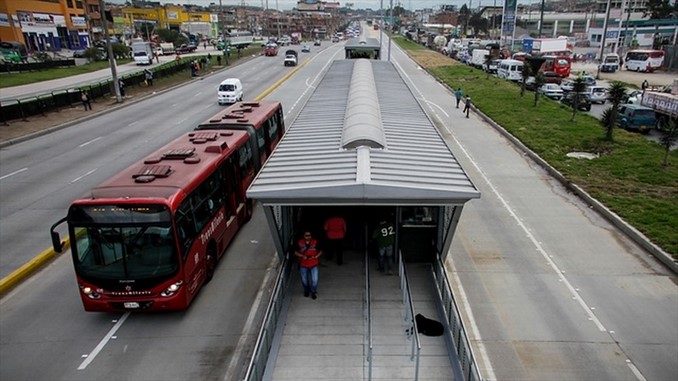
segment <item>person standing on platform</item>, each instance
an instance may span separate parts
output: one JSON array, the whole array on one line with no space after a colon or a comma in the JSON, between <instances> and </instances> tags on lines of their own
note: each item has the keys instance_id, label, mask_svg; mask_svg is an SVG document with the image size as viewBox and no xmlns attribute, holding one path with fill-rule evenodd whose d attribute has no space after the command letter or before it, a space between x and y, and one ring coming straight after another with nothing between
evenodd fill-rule
<instances>
[{"instance_id":1,"label":"person standing on platform","mask_svg":"<svg viewBox=\"0 0 678 381\"><path fill-rule=\"evenodd\" d=\"M299 260L299 269L302 285L304 289L304 296L307 297L311 295L312 299L317 299L317 289L319 276L318 271L319 258L322 254L322 250L319 249L317 240L313 238L311 232L307 230L297 244L297 247L294 254Z\"/></svg>"},{"instance_id":2,"label":"person standing on platform","mask_svg":"<svg viewBox=\"0 0 678 381\"><path fill-rule=\"evenodd\" d=\"M343 263L343 243L347 229L345 220L340 216L336 215L327 219L324 225L324 229L326 233L328 254L330 260L336 255L336 263L341 266Z\"/></svg>"},{"instance_id":3,"label":"person standing on platform","mask_svg":"<svg viewBox=\"0 0 678 381\"><path fill-rule=\"evenodd\" d=\"M395 239L395 231L393 223L388 221L384 218L382 218L378 226L373 231L371 238L376 242L378 249L378 271L385 272L389 275L393 274L392 268L393 258L393 247Z\"/></svg>"}]
</instances>

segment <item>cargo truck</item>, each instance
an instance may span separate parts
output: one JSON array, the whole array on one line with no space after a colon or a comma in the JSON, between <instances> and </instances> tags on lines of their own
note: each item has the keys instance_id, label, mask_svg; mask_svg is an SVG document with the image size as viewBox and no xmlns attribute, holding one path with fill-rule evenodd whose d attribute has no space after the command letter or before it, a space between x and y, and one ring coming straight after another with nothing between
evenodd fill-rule
<instances>
[{"instance_id":1,"label":"cargo truck","mask_svg":"<svg viewBox=\"0 0 678 381\"><path fill-rule=\"evenodd\" d=\"M284 66L297 66L298 60L298 55L296 51L294 50L287 50L285 53Z\"/></svg>"},{"instance_id":2,"label":"cargo truck","mask_svg":"<svg viewBox=\"0 0 678 381\"><path fill-rule=\"evenodd\" d=\"M660 127L671 119L675 119L678 118L678 79L674 79L673 84L671 88L671 92L644 91L640 104L643 106L654 109L657 118L658 124Z\"/></svg>"}]
</instances>

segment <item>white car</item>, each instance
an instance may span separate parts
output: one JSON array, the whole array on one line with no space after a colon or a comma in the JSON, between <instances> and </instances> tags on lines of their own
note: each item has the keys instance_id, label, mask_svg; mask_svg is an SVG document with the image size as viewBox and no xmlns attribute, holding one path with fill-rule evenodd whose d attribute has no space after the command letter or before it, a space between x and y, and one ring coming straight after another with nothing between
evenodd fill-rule
<instances>
[{"instance_id":1,"label":"white car","mask_svg":"<svg viewBox=\"0 0 678 381\"><path fill-rule=\"evenodd\" d=\"M551 99L558 100L562 99L564 95L563 91L559 85L551 83L547 83L538 88L538 92L543 95Z\"/></svg>"},{"instance_id":2,"label":"white car","mask_svg":"<svg viewBox=\"0 0 678 381\"><path fill-rule=\"evenodd\" d=\"M586 92L591 100L592 103L596 103L603 104L607 101L608 95L607 88L600 86L589 86Z\"/></svg>"}]
</instances>

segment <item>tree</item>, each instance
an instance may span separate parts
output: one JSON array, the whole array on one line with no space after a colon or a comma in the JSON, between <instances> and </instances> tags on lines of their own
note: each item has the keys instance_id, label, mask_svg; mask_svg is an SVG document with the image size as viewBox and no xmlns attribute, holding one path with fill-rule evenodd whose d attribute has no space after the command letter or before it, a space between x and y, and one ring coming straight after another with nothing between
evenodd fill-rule
<instances>
[{"instance_id":1,"label":"tree","mask_svg":"<svg viewBox=\"0 0 678 381\"><path fill-rule=\"evenodd\" d=\"M669 155L672 146L678 142L678 118L674 118L668 119L664 118L660 120L659 125L659 131L661 131L662 135L660 138L660 142L665 150L665 154L663 162L663 166L665 167L669 166Z\"/></svg>"},{"instance_id":2,"label":"tree","mask_svg":"<svg viewBox=\"0 0 678 381\"><path fill-rule=\"evenodd\" d=\"M608 99L612 104L610 108L604 112L609 115L602 115L604 116L601 120L601 124L605 120L606 124L603 124L606 130L606 135L605 139L609 141L613 141L613 132L616 125L617 115L617 110L619 109L619 105L627 98L626 89L625 85L621 82L617 81L613 81L608 92Z\"/></svg>"},{"instance_id":3,"label":"tree","mask_svg":"<svg viewBox=\"0 0 678 381\"><path fill-rule=\"evenodd\" d=\"M678 17L678 2L674 1L672 6L670 0L648 0L646 3L646 8L643 12L643 17L649 16L650 19L663 19L674 18Z\"/></svg>"},{"instance_id":4,"label":"tree","mask_svg":"<svg viewBox=\"0 0 678 381\"><path fill-rule=\"evenodd\" d=\"M489 27L489 22L487 18L483 18L481 12L472 13L467 24L472 27L473 35L477 35L481 32L488 35Z\"/></svg>"},{"instance_id":5,"label":"tree","mask_svg":"<svg viewBox=\"0 0 678 381\"><path fill-rule=\"evenodd\" d=\"M526 87L527 82L532 74L532 70L531 65L530 65L526 62L524 62L521 73L522 77L521 86L520 96L523 98Z\"/></svg>"},{"instance_id":6,"label":"tree","mask_svg":"<svg viewBox=\"0 0 678 381\"><path fill-rule=\"evenodd\" d=\"M573 82L572 97L573 97L572 102L572 107L573 111L571 121L575 120L576 113L582 96L586 88L586 84L582 76L578 76Z\"/></svg>"},{"instance_id":7,"label":"tree","mask_svg":"<svg viewBox=\"0 0 678 381\"><path fill-rule=\"evenodd\" d=\"M535 80L534 84L535 88L534 97L534 107L536 107L538 103L539 96L539 92L538 89L542 86L543 86L545 82L545 78L544 77L543 72L539 71L535 76Z\"/></svg>"},{"instance_id":8,"label":"tree","mask_svg":"<svg viewBox=\"0 0 678 381\"><path fill-rule=\"evenodd\" d=\"M459 24L463 24L464 25L463 34L467 36L467 33L469 22L471 15L471 13L469 9L466 4L463 4L460 9L459 11L458 20Z\"/></svg>"},{"instance_id":9,"label":"tree","mask_svg":"<svg viewBox=\"0 0 678 381\"><path fill-rule=\"evenodd\" d=\"M490 66L493 60L493 58L491 54L487 54L484 58L485 58L484 62L485 70L487 74L486 80L487 79L489 79L490 75Z\"/></svg>"}]
</instances>

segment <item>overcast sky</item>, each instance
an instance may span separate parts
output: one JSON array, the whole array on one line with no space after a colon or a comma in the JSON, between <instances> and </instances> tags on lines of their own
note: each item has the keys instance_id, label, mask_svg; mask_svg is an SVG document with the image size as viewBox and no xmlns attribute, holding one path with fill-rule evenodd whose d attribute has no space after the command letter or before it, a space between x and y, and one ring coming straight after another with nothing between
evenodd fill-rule
<instances>
[{"instance_id":1,"label":"overcast sky","mask_svg":"<svg viewBox=\"0 0 678 381\"><path fill-rule=\"evenodd\" d=\"M469 1L457 0L401 0L399 1L393 0L393 7L399 4L406 9L413 9L432 8L437 9L444 4L450 4L459 7L464 4L469 5ZM285 10L293 9L297 5L297 0L244 0L246 5ZM339 2L342 7L349 3L353 4L353 9L365 9L370 8L374 10L380 9L382 5L381 0L358 0L346 1L340 0ZM172 1L159 1L163 4L190 4L206 6L212 3L219 5L220 0L176 0ZM471 0L471 7L496 5L501 6L503 0ZM243 0L221 0L221 5L226 6L232 6L242 4ZM527 4L540 2L538 0L519 0L519 4ZM104 0L107 2L124 4L126 0ZM390 7L390 0L383 0L383 7L386 9Z\"/></svg>"}]
</instances>

